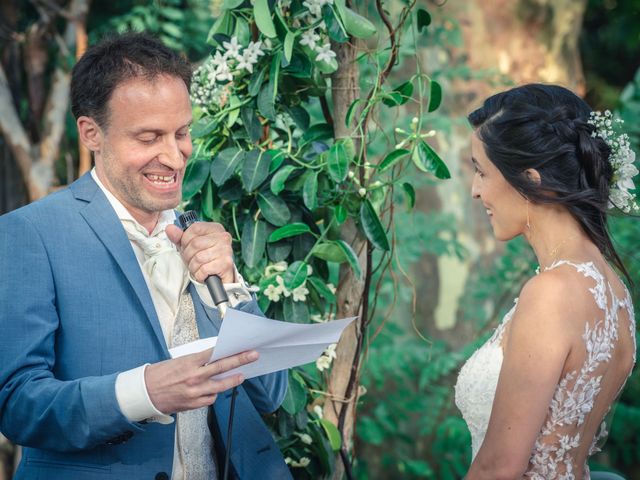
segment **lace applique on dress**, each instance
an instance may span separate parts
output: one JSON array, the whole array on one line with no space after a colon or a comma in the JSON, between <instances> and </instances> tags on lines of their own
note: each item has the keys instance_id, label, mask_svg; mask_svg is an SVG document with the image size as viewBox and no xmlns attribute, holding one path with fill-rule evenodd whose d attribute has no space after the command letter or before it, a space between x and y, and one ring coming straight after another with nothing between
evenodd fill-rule
<instances>
[{"instance_id":1,"label":"lace applique on dress","mask_svg":"<svg viewBox=\"0 0 640 480\"><path fill-rule=\"evenodd\" d=\"M525 477L537 480L575 480L573 452L580 444L580 433L577 429L585 422L585 418L592 410L601 386L602 376L596 374L599 365L610 360L618 335L618 310L624 308L629 316L629 332L635 344L635 329L633 309L628 290L625 299L617 300L609 284L611 306L607 306L607 285L605 277L596 269L593 263L575 264L562 260L554 263L548 270L566 264L572 266L585 276L594 280L595 284L590 290L598 306L605 316L592 324L586 322L583 337L586 349L586 358L580 369L569 372L561 380L556 388L545 422L535 443ZM477 454L486 433L503 358L501 346L502 335L515 310L515 305L504 318L492 337L470 357L460 371L455 388L455 401L471 431L473 458ZM597 451L597 443L607 435L606 425L603 421L591 444L589 455ZM585 478L589 478L588 468L584 465Z\"/></svg>"}]
</instances>

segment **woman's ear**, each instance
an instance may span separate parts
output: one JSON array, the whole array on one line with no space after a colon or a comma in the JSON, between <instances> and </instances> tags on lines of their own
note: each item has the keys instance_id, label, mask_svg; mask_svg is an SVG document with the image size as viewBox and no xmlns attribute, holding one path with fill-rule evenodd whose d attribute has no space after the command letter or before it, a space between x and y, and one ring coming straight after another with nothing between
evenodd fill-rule
<instances>
[{"instance_id":1,"label":"woman's ear","mask_svg":"<svg viewBox=\"0 0 640 480\"><path fill-rule=\"evenodd\" d=\"M530 168L530 169L525 170L525 174L528 180L533 183L537 185L540 185L541 181L541 177L538 171L535 169Z\"/></svg>"},{"instance_id":2,"label":"woman's ear","mask_svg":"<svg viewBox=\"0 0 640 480\"><path fill-rule=\"evenodd\" d=\"M103 140L103 132L93 118L86 116L80 116L77 120L77 127L80 141L92 152L100 152Z\"/></svg>"}]
</instances>

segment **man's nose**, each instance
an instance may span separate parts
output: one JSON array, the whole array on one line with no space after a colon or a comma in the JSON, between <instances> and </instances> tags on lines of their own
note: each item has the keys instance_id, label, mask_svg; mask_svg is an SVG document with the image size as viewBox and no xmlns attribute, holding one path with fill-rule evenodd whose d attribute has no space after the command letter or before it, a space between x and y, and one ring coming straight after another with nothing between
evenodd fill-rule
<instances>
[{"instance_id":1,"label":"man's nose","mask_svg":"<svg viewBox=\"0 0 640 480\"><path fill-rule=\"evenodd\" d=\"M180 146L179 142L175 139L168 139L164 142L162 155L161 156L162 162L167 166L173 169L178 169L182 167L186 159Z\"/></svg>"}]
</instances>

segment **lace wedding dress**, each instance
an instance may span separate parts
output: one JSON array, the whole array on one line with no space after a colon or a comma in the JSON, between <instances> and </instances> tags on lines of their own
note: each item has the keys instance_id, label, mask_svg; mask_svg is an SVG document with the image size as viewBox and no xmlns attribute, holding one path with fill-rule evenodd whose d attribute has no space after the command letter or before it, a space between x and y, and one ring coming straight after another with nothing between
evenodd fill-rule
<instances>
[{"instance_id":1,"label":"lace wedding dress","mask_svg":"<svg viewBox=\"0 0 640 480\"><path fill-rule=\"evenodd\" d=\"M635 328L633 308L628 290L624 299L617 298L606 279L591 262L578 264L562 260L556 262L546 270L565 265L571 265L588 280L593 297L602 314L600 318L585 322L583 338L585 344L584 361L579 369L566 373L561 379L555 390L545 421L533 447L528 468L524 476L536 480L575 480L574 470L578 467L573 456L583 441L591 441L587 457L598 451L597 445L608 433L602 416L595 421L602 421L598 433L591 439L583 439L586 418L590 415L601 389L603 366L610 360L618 339L619 327L632 337L635 353ZM455 388L455 401L471 432L473 458L477 454L486 434L503 358L501 341L505 330L517 307L517 298L514 306L506 315L490 339L468 359L460 371ZM584 464L584 479L589 479L589 469ZM619 318L624 316L626 325L619 325ZM627 315L618 315L623 311Z\"/></svg>"}]
</instances>

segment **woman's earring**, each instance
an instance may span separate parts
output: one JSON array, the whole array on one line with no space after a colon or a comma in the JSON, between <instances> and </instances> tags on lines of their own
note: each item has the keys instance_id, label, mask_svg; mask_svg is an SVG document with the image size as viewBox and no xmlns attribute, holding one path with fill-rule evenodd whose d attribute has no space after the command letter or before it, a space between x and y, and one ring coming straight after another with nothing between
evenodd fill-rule
<instances>
[{"instance_id":1,"label":"woman's earring","mask_svg":"<svg viewBox=\"0 0 640 480\"><path fill-rule=\"evenodd\" d=\"M527 198L526 203L526 209L527 221L526 226L529 231L531 230L530 218L529 211L529 202Z\"/></svg>"}]
</instances>

